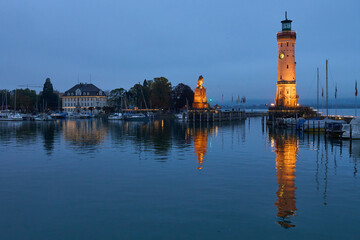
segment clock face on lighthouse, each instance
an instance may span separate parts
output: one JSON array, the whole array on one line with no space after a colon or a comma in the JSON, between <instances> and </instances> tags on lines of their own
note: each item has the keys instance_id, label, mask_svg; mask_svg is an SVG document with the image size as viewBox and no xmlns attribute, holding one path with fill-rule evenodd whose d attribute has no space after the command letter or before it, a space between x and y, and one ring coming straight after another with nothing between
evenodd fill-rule
<instances>
[{"instance_id":1,"label":"clock face on lighthouse","mask_svg":"<svg viewBox=\"0 0 360 240\"><path fill-rule=\"evenodd\" d=\"M284 57L284 53L280 53L279 56L280 59L283 59Z\"/></svg>"}]
</instances>

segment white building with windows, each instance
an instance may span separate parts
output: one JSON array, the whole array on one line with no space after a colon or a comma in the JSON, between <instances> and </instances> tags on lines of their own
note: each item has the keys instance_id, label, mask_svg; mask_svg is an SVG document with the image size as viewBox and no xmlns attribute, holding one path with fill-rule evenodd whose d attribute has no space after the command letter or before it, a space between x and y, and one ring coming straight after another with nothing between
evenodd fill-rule
<instances>
[{"instance_id":1,"label":"white building with windows","mask_svg":"<svg viewBox=\"0 0 360 240\"><path fill-rule=\"evenodd\" d=\"M62 107L64 112L73 112L88 113L92 111L98 112L101 109L107 105L107 96L103 91L92 84L83 83L79 83L70 89L65 92L61 98L62 100Z\"/></svg>"}]
</instances>

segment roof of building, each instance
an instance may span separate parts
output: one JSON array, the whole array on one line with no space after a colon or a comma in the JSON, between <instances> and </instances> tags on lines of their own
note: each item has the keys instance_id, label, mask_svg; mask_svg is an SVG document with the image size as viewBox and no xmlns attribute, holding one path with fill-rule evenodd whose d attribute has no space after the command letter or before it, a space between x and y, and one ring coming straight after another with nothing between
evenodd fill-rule
<instances>
[{"instance_id":1,"label":"roof of building","mask_svg":"<svg viewBox=\"0 0 360 240\"><path fill-rule=\"evenodd\" d=\"M93 84L84 83L80 83L78 84L77 84L65 92L63 96L106 96L105 92L104 92Z\"/></svg>"}]
</instances>

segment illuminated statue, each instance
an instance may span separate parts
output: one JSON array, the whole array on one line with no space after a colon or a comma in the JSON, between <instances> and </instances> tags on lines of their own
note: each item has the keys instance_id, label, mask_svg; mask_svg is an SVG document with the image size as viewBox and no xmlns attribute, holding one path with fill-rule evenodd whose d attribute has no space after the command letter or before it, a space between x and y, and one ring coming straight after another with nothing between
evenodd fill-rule
<instances>
[{"instance_id":1,"label":"illuminated statue","mask_svg":"<svg viewBox=\"0 0 360 240\"><path fill-rule=\"evenodd\" d=\"M200 75L197 84L197 86L194 93L194 97L193 108L196 109L204 109L209 107L208 102L207 104L206 90L203 86L203 79L202 75Z\"/></svg>"},{"instance_id":2,"label":"illuminated statue","mask_svg":"<svg viewBox=\"0 0 360 240\"><path fill-rule=\"evenodd\" d=\"M202 75L200 75L197 83L197 88L201 88L199 89L203 88L203 79Z\"/></svg>"}]
</instances>

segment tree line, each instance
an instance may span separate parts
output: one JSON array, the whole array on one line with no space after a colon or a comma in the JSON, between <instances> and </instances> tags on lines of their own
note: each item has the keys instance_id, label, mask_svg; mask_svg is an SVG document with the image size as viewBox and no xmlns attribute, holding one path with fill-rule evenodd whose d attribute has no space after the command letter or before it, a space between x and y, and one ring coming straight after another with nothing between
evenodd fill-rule
<instances>
[{"instance_id":1,"label":"tree line","mask_svg":"<svg viewBox=\"0 0 360 240\"><path fill-rule=\"evenodd\" d=\"M191 106L194 98L194 91L187 85L181 83L174 87L168 79L164 77L159 77L152 80L144 80L142 84L138 83L136 84L128 90L122 88L118 88L110 91L108 98L109 104L113 109L115 111L119 111L120 109L124 109L137 107L143 109L147 108L150 109L178 110L187 106Z\"/></svg>"},{"instance_id":2,"label":"tree line","mask_svg":"<svg viewBox=\"0 0 360 240\"><path fill-rule=\"evenodd\" d=\"M11 91L4 89L0 91L0 107L2 111L7 109L12 110L16 109L16 111L25 112L36 112L38 111L43 112L54 111L60 109L60 100L59 93L54 92L52 84L50 78L47 78L43 86L43 89L38 95L35 90L31 90L28 88L11 90Z\"/></svg>"},{"instance_id":3,"label":"tree line","mask_svg":"<svg viewBox=\"0 0 360 240\"><path fill-rule=\"evenodd\" d=\"M187 85L181 83L173 87L170 81L164 77L159 77L152 80L144 80L142 84L138 83L136 84L128 90L121 88L117 88L108 92L108 101L109 107L106 107L106 112L113 111L119 111L122 109L130 108L151 109L160 109L178 111L178 110L187 106L192 106L194 95L193 90ZM23 112L45 112L61 110L61 104L60 93L54 91L50 78L46 78L42 91L38 95L35 91L28 88L11 90L0 90L0 110L8 109Z\"/></svg>"}]
</instances>

